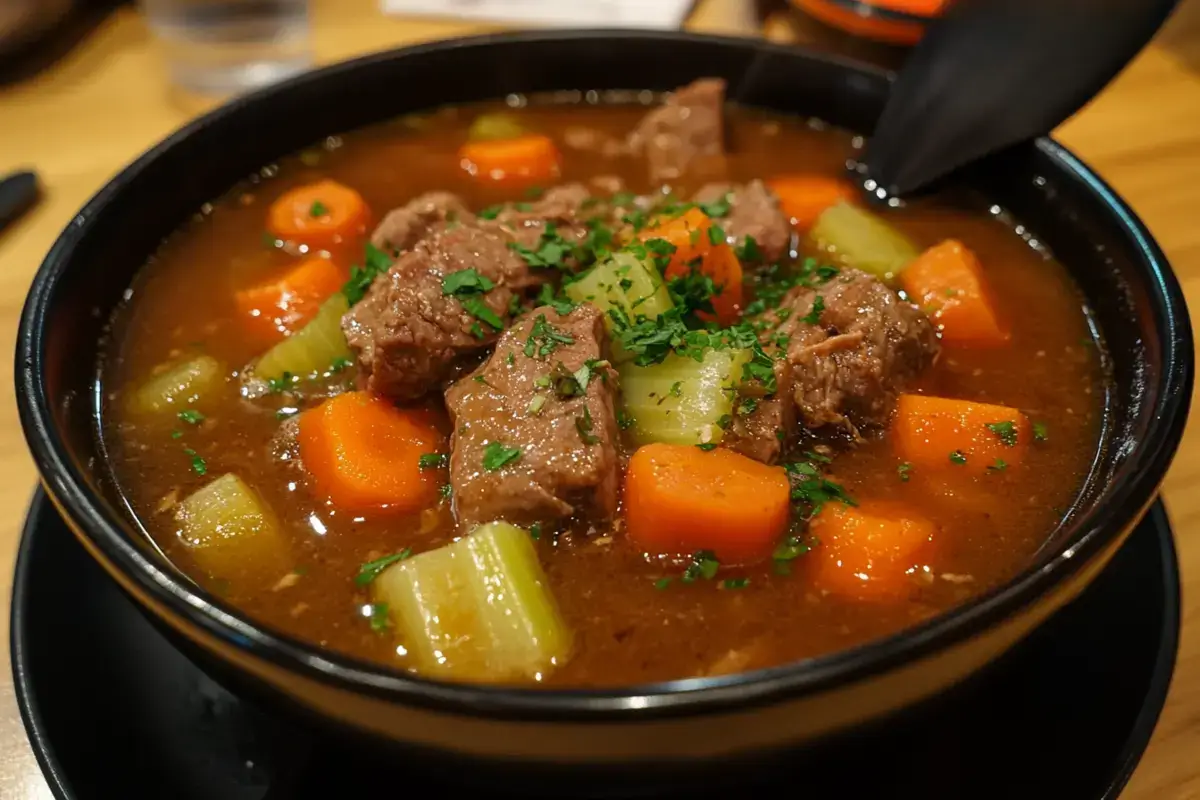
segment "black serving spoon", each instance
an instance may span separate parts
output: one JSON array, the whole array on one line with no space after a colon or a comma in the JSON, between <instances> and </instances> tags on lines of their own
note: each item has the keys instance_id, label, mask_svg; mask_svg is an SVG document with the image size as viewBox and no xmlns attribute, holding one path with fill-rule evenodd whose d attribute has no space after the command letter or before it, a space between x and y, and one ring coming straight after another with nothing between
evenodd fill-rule
<instances>
[{"instance_id":1,"label":"black serving spoon","mask_svg":"<svg viewBox=\"0 0 1200 800\"><path fill-rule=\"evenodd\" d=\"M13 222L34 204L38 199L40 192L37 176L32 172L25 171L15 173L6 177L0 177L0 230L4 229L9 223Z\"/></svg>"},{"instance_id":2,"label":"black serving spoon","mask_svg":"<svg viewBox=\"0 0 1200 800\"><path fill-rule=\"evenodd\" d=\"M981 156L1049 132L1085 105L1140 51L1166 19L1179 0L958 0L930 28L902 68L866 151L867 191L878 194L910 194Z\"/></svg>"}]
</instances>

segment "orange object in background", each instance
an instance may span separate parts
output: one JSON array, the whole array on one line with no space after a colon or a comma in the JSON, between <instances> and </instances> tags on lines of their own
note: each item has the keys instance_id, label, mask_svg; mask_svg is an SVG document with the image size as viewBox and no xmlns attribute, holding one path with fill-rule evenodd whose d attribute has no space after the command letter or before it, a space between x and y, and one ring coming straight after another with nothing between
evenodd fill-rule
<instances>
[{"instance_id":1,"label":"orange object in background","mask_svg":"<svg viewBox=\"0 0 1200 800\"><path fill-rule=\"evenodd\" d=\"M816 563L813 588L857 600L894 599L902 596L914 586L914 574L923 567L919 562L927 545L934 540L935 524L901 504L882 501L867 501L856 507L835 503L827 503L810 523L809 532L818 542L808 557Z\"/></svg>"},{"instance_id":2,"label":"orange object in background","mask_svg":"<svg viewBox=\"0 0 1200 800\"><path fill-rule=\"evenodd\" d=\"M248 333L261 343L272 344L297 331L316 314L324 300L341 289L347 277L341 269L325 258L313 257L303 260L279 279L239 291L235 295L235 303L245 323Z\"/></svg>"},{"instance_id":3,"label":"orange object in background","mask_svg":"<svg viewBox=\"0 0 1200 800\"><path fill-rule=\"evenodd\" d=\"M941 15L950 0L837 0L791 0L794 5L825 24L856 36L897 45L914 46L921 38L929 21Z\"/></svg>"}]
</instances>

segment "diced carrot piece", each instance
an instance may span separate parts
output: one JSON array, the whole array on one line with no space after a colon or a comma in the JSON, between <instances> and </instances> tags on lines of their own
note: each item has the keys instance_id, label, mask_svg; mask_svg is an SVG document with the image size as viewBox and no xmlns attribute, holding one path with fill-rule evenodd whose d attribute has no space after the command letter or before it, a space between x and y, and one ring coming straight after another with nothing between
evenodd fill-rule
<instances>
[{"instance_id":1,"label":"diced carrot piece","mask_svg":"<svg viewBox=\"0 0 1200 800\"><path fill-rule=\"evenodd\" d=\"M302 243L314 248L328 248L344 244L364 235L369 225L370 211L365 201L357 191L332 180L323 180L316 183L297 187L285 193L272 204L268 213L267 227L270 232L281 239Z\"/></svg>"},{"instance_id":2,"label":"diced carrot piece","mask_svg":"<svg viewBox=\"0 0 1200 800\"><path fill-rule=\"evenodd\" d=\"M715 316L703 312L699 316L706 319L715 319L720 325L730 325L738 322L743 301L743 273L741 265L732 247L722 237L715 244L711 239L714 221L698 208L691 208L681 215L661 222L640 232L638 236L641 240L664 239L676 248L664 273L666 280L687 277L694 269L711 278L718 292L711 298Z\"/></svg>"},{"instance_id":3,"label":"diced carrot piece","mask_svg":"<svg viewBox=\"0 0 1200 800\"><path fill-rule=\"evenodd\" d=\"M347 277L334 263L324 258L312 257L302 261L279 279L236 292L235 301L240 314L245 321L249 332L258 340L265 343L274 343L298 330L316 314L322 302L340 289Z\"/></svg>"},{"instance_id":4,"label":"diced carrot piece","mask_svg":"<svg viewBox=\"0 0 1200 800\"><path fill-rule=\"evenodd\" d=\"M814 563L813 584L815 588L846 597L863 600L885 599L901 597L914 586L913 574L922 567L921 558L934 537L935 524L901 504L884 501L867 501L856 507L835 503L826 504L810 523L809 532L818 542L809 557Z\"/></svg>"},{"instance_id":5,"label":"diced carrot piece","mask_svg":"<svg viewBox=\"0 0 1200 800\"><path fill-rule=\"evenodd\" d=\"M790 218L792 225L802 230L810 229L824 210L842 201L855 202L857 195L855 188L846 180L819 175L787 175L772 179L766 183L780 200L781 208Z\"/></svg>"},{"instance_id":6,"label":"diced carrot piece","mask_svg":"<svg viewBox=\"0 0 1200 800\"><path fill-rule=\"evenodd\" d=\"M437 501L440 474L438 470L420 468L421 455L445 452L446 440L429 411L424 409L399 409L381 396L359 391L343 393L302 414L299 420L299 443L302 462L314 480L317 493L329 499L340 508L354 512L384 509L404 513L415 512Z\"/></svg>"},{"instance_id":7,"label":"diced carrot piece","mask_svg":"<svg viewBox=\"0 0 1200 800\"><path fill-rule=\"evenodd\" d=\"M900 275L901 285L911 301L926 310L940 330L942 341L949 345L984 347L1002 346L1010 340L1012 334L1001 322L989 294L979 261L973 252L956 240L947 240L927 250L904 269Z\"/></svg>"},{"instance_id":8,"label":"diced carrot piece","mask_svg":"<svg viewBox=\"0 0 1200 800\"><path fill-rule=\"evenodd\" d=\"M903 393L899 398L892 428L892 436L899 458L921 471L936 471L945 476L964 474L974 476L1019 467L1031 439L1031 425L1024 413L1010 407L953 399Z\"/></svg>"},{"instance_id":9,"label":"diced carrot piece","mask_svg":"<svg viewBox=\"0 0 1200 800\"><path fill-rule=\"evenodd\" d=\"M656 444L643 446L634 453L626 473L624 501L628 536L635 544L654 554L681 554L710 549L723 564L744 564L770 556L790 520L790 487L785 472L724 449L705 451L695 446Z\"/></svg>"},{"instance_id":10,"label":"diced carrot piece","mask_svg":"<svg viewBox=\"0 0 1200 800\"><path fill-rule=\"evenodd\" d=\"M509 139L474 141L464 144L458 153L462 168L476 178L519 185L550 181L558 177L562 158L552 139L541 134L531 134Z\"/></svg>"}]
</instances>

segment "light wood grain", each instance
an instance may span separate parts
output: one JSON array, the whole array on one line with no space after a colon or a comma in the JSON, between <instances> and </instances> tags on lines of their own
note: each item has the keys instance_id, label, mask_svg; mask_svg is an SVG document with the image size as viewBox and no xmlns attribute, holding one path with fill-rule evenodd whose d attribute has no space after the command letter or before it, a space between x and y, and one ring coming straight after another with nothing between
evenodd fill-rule
<instances>
[{"instance_id":1,"label":"light wood grain","mask_svg":"<svg viewBox=\"0 0 1200 800\"><path fill-rule=\"evenodd\" d=\"M0 239L0 352L12 353L16 322L29 281L52 241L78 208L123 165L206 106L171 91L144 23L132 10L115 15L59 65L36 78L0 92L0 174L25 165L38 169L47 193L42 203ZM1057 135L1107 178L1147 222L1175 266L1190 302L1200 297L1200 64L1200 0L1188 0L1152 45L1097 100L1060 130ZM1184 632L1175 680L1158 731L1125 796L1134 800L1200 798L1200 537L1200 430L1190 426L1164 490L1176 531L1184 578ZM372 0L316 0L315 40L319 61L328 62L412 42L487 30L488 26L449 21L380 18ZM24 510L36 479L15 414L10 370L2 370L0 402L0 595L6 598ZM29 750L12 697L10 676L0 677L0 797L33 799L50 797ZM699 3L687 25L692 29L761 36L751 0L711 0ZM765 33L775 40L796 40L796 30L787 16L770 20ZM0 640L6 656L8 613L0 615Z\"/></svg>"}]
</instances>

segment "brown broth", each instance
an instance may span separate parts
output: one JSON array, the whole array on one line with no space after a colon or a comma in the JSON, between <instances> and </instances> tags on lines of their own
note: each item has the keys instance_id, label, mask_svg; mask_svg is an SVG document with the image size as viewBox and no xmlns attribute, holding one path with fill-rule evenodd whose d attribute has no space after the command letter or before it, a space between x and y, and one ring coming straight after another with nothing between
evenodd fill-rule
<instances>
[{"instance_id":1,"label":"brown broth","mask_svg":"<svg viewBox=\"0 0 1200 800\"><path fill-rule=\"evenodd\" d=\"M369 597L353 583L361 563L408 546L420 553L459 535L446 506L411 517L347 514L309 495L303 471L271 457L282 398L242 399L235 372L265 349L243 336L231 298L234 290L271 276L293 257L263 245L264 216L269 202L290 187L329 177L360 190L377 216L424 190L445 189L461 194L475 209L510 197L474 185L457 166L455 153L470 119L487 106L452 109L374 126L276 164L222 198L170 238L135 282L130 300L115 316L110 356L105 363L104 435L118 482L144 526L169 558L194 579L267 625L333 649L404 668L391 637L374 633L361 612ZM593 686L637 683L772 665L850 647L927 619L1009 578L1032 558L1072 504L1097 449L1106 384L1080 295L1063 268L983 206L964 210L934 199L888 213L888 219L923 247L957 237L977 253L1014 337L1002 350L948 350L914 387L921 392L1012 405L1049 428L1049 442L1030 449L1021 468L979 478L982 503L940 497L918 478L902 483L890 442L879 433L838 455L832 471L853 496L904 499L938 523L934 549L907 597L891 602L852 602L813 591L804 556L789 576L774 575L769 565L729 572L751 580L744 590L723 590L716 580L656 589L656 579L680 574L681 565L649 559L623 538L619 526L587 537L582 530L538 542L551 585L577 641L571 660L548 676L547 685ZM196 568L178 537L168 505L231 470L256 487L279 517L302 576L214 580ZM853 136L813 122L730 110L730 179L743 180L797 171L839 175L855 152ZM163 363L190 352L203 352L222 360L231 373L223 396L205 401L203 424L148 424L125 413L122 398ZM561 138L565 127L583 125L621 136L645 110L638 106L532 105L519 111L528 124ZM580 154L565 148L564 182L617 173L634 190L648 190L641 162ZM207 464L207 477L196 475L184 447L193 448Z\"/></svg>"}]
</instances>

